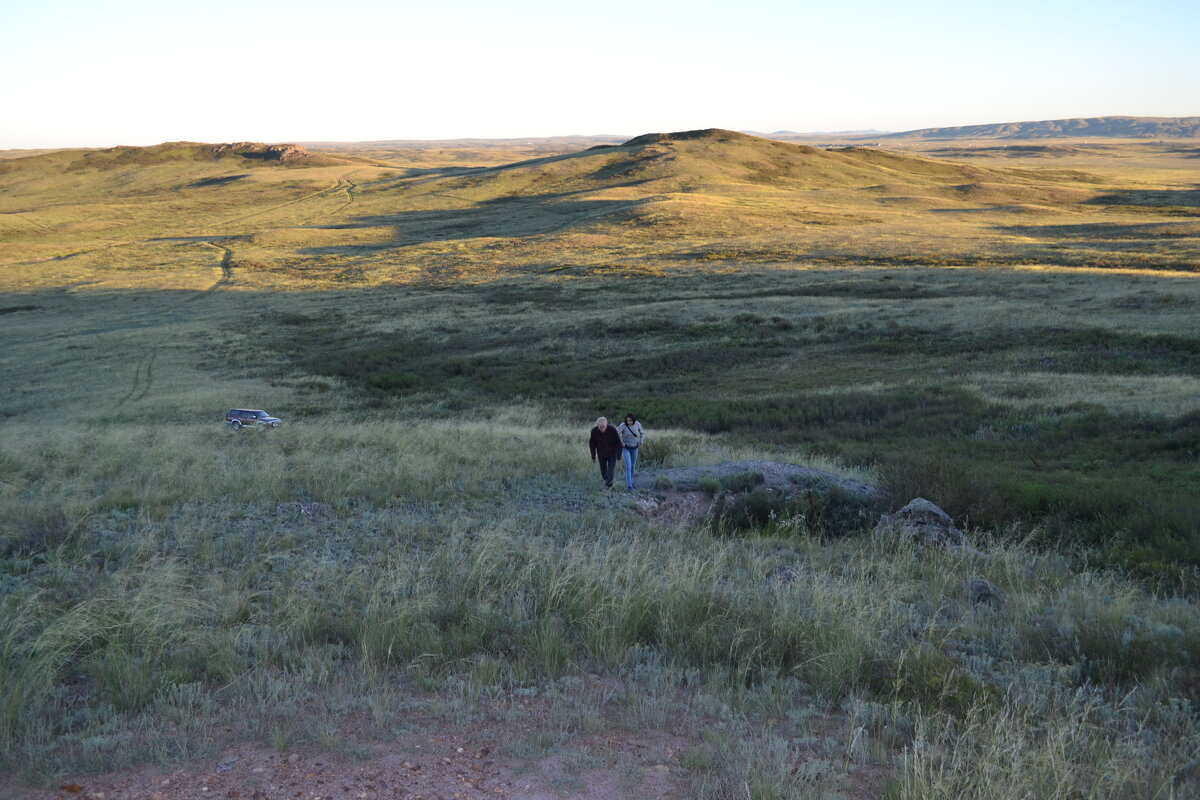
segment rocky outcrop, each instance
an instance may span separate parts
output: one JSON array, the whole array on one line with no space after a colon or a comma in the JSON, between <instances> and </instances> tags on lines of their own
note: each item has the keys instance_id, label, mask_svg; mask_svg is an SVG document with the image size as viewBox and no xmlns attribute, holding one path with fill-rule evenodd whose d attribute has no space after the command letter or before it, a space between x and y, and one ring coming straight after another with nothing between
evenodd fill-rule
<instances>
[{"instance_id":1,"label":"rocky outcrop","mask_svg":"<svg viewBox=\"0 0 1200 800\"><path fill-rule=\"evenodd\" d=\"M213 148L214 155L237 154L246 158L282 162L308 158L312 155L303 147L293 144L268 144L248 142L235 143L218 145Z\"/></svg>"},{"instance_id":2,"label":"rocky outcrop","mask_svg":"<svg viewBox=\"0 0 1200 800\"><path fill-rule=\"evenodd\" d=\"M952 518L935 504L922 498L916 498L894 514L882 514L875 532L892 531L926 544L940 544L960 546L964 543L963 533L954 525Z\"/></svg>"}]
</instances>

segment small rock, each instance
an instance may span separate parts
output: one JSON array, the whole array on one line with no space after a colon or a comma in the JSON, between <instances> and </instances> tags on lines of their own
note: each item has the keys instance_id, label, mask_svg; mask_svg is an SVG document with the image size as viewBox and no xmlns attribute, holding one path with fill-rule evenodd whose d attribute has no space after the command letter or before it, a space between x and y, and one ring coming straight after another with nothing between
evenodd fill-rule
<instances>
[{"instance_id":1,"label":"small rock","mask_svg":"<svg viewBox=\"0 0 1200 800\"><path fill-rule=\"evenodd\" d=\"M985 579L979 578L973 578L966 582L972 605L986 605L997 608L1003 604L1005 597L1002 591Z\"/></svg>"},{"instance_id":2,"label":"small rock","mask_svg":"<svg viewBox=\"0 0 1200 800\"><path fill-rule=\"evenodd\" d=\"M916 498L892 515L882 515L876 528L876 533L891 530L926 544L944 544L961 546L964 540L962 532L954 526L951 517L933 503L922 498Z\"/></svg>"},{"instance_id":3,"label":"small rock","mask_svg":"<svg viewBox=\"0 0 1200 800\"><path fill-rule=\"evenodd\" d=\"M298 754L293 753L288 756L287 760L289 764L295 764L298 762L299 758Z\"/></svg>"},{"instance_id":4,"label":"small rock","mask_svg":"<svg viewBox=\"0 0 1200 800\"><path fill-rule=\"evenodd\" d=\"M215 768L218 773L227 773L233 770L239 758L231 758L224 761L221 761L217 763Z\"/></svg>"}]
</instances>

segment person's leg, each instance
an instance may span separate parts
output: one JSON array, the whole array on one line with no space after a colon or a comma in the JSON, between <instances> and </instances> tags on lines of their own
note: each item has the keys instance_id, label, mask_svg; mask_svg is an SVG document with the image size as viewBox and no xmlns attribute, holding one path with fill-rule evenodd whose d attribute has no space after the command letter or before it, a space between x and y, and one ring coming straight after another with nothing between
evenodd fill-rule
<instances>
[{"instance_id":1,"label":"person's leg","mask_svg":"<svg viewBox=\"0 0 1200 800\"><path fill-rule=\"evenodd\" d=\"M637 473L637 467L638 455L640 451L640 447L631 449L631 484Z\"/></svg>"},{"instance_id":2,"label":"person's leg","mask_svg":"<svg viewBox=\"0 0 1200 800\"><path fill-rule=\"evenodd\" d=\"M598 459L600 466L601 475L606 487L611 488L615 469L615 455L608 457L599 457Z\"/></svg>"},{"instance_id":3,"label":"person's leg","mask_svg":"<svg viewBox=\"0 0 1200 800\"><path fill-rule=\"evenodd\" d=\"M636 456L636 451L628 448L623 448L622 455L623 462L625 469L627 488L631 490L634 488L634 474L633 470L634 460Z\"/></svg>"}]
</instances>

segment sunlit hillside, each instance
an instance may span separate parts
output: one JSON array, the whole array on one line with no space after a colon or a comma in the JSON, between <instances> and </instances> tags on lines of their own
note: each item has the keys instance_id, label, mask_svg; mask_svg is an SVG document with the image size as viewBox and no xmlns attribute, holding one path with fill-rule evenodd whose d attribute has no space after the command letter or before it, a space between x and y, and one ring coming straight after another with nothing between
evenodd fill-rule
<instances>
[{"instance_id":1,"label":"sunlit hillside","mask_svg":"<svg viewBox=\"0 0 1200 800\"><path fill-rule=\"evenodd\" d=\"M401 283L441 278L478 280L552 269L569 274L618 269L641 272L698 262L755 263L1009 265L1038 264L1192 270L1200 225L1186 210L1195 200L1194 188L1139 181L1136 175L1099 177L1081 170L1014 168L861 148L826 150L717 130L641 136L625 144L493 167L409 166L358 157L307 155L285 161L265 160L261 154L192 144L93 152L70 151L5 161L0 199L0 260L7 264L2 285L27 288L84 280L107 285L204 279L177 266L215 267L229 250L234 285L270 288Z\"/></svg>"}]
</instances>

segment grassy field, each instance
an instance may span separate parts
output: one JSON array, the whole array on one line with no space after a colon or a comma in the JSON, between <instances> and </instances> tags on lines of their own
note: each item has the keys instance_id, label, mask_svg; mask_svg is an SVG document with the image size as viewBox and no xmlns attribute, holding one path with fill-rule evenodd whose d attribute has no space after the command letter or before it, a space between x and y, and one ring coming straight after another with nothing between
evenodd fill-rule
<instances>
[{"instance_id":1,"label":"grassy field","mask_svg":"<svg viewBox=\"0 0 1200 800\"><path fill-rule=\"evenodd\" d=\"M824 151L719 132L495 165L494 154L348 150L278 163L190 144L108 152L60 152L0 161L0 540L1 551L0 764L29 781L136 762L197 757L241 737L283 746L352 746L337 720L366 715L377 736L416 702L454 719L495 714L497 698L540 692L565 710L587 700L579 675L606 675L622 688L610 711L628 727L719 724L681 760L694 797L845 796L865 774L885 773L889 797L1182 797L1196 789L1197 734L1200 382L1199 201L1189 154L1147 144L1018 151ZM863 532L839 538L810 537L803 518L781 519L754 535L719 536L702 524L680 528L632 514L629 499L601 494L583 443L591 418L637 411L651 432L650 465L682 466L748 457L817 464L882 484L894 506L924 495L971 528L979 551L926 551ZM286 420L281 430L231 432L220 421L232 406L264 407ZM1007 593L1001 608L972 607L964 582L982 576ZM813 713L840 721L834 745L813 740ZM795 765L825 762L819 780Z\"/></svg>"}]
</instances>

